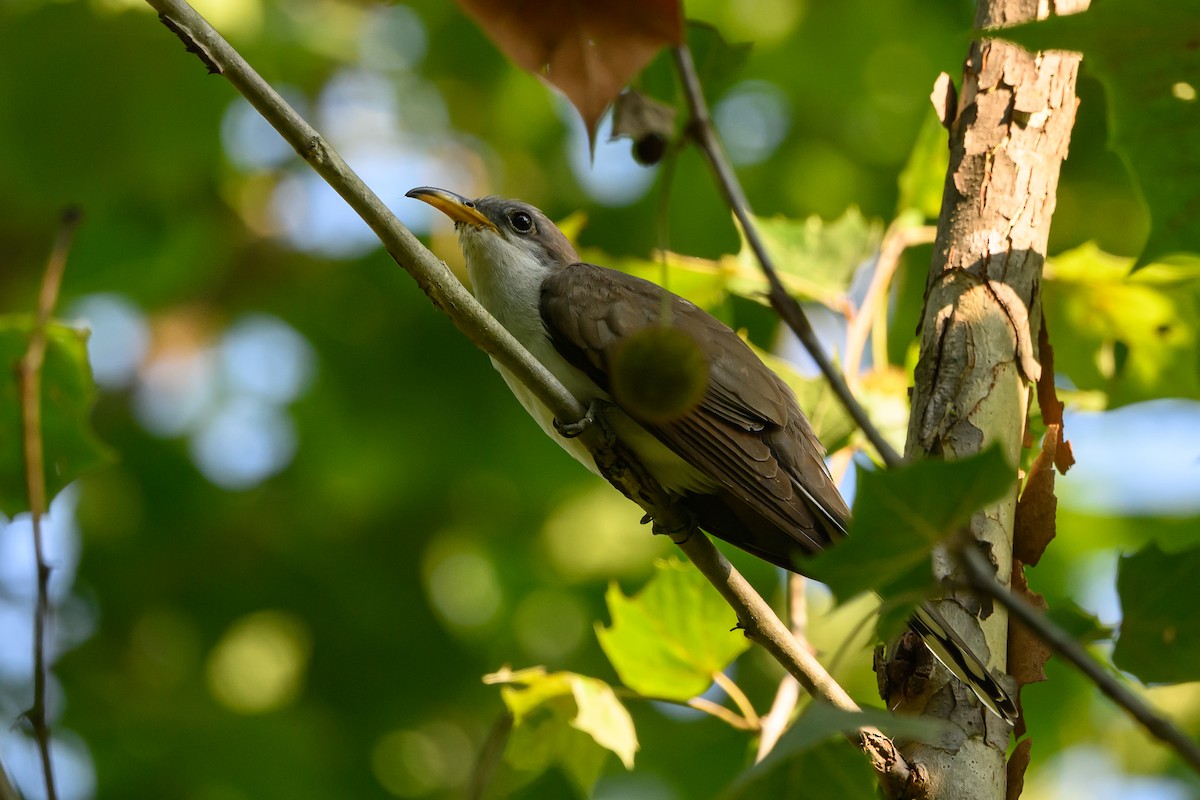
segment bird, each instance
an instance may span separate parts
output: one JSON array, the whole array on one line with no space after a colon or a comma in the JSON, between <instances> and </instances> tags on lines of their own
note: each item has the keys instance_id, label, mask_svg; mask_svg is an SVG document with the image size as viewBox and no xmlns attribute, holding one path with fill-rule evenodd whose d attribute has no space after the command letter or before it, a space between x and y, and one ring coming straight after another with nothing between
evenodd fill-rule
<instances>
[{"instance_id":1,"label":"bird","mask_svg":"<svg viewBox=\"0 0 1200 800\"><path fill-rule=\"evenodd\" d=\"M529 203L493 196L469 199L448 190L426 186L412 189L406 195L435 207L454 222L474 297L586 408L603 404L605 423L655 480L701 529L780 568L802 573L803 558L817 553L846 536L851 512L826 467L824 449L789 386L758 357L736 332L691 302L650 281L580 260L572 243L546 215ZM614 385L622 348L647 331L668 327L693 341L708 371L698 398L664 417L624 400ZM1010 723L1019 714L1013 698L933 606L927 603L919 605L908 623L940 661L975 693L985 707ZM543 431L592 472L600 474L591 454L577 438L563 435L563 425L511 371L492 360L514 395Z\"/></svg>"}]
</instances>

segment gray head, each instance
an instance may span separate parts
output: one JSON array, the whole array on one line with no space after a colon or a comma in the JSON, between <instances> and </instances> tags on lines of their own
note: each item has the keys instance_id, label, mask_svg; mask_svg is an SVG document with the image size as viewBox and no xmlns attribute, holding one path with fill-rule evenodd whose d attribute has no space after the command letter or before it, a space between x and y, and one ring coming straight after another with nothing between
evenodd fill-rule
<instances>
[{"instance_id":1,"label":"gray head","mask_svg":"<svg viewBox=\"0 0 1200 800\"><path fill-rule=\"evenodd\" d=\"M482 268L503 270L520 264L522 269L538 269L545 271L577 262L579 256L564 234L536 207L520 201L491 196L472 201L452 192L430 187L419 187L408 192L407 196L427 202L453 219L469 268L473 273Z\"/></svg>"}]
</instances>

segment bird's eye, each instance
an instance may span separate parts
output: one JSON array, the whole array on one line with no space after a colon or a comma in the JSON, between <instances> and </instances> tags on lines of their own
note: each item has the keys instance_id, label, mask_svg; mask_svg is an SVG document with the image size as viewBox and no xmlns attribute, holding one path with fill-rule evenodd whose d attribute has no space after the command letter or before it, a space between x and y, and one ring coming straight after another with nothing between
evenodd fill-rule
<instances>
[{"instance_id":1,"label":"bird's eye","mask_svg":"<svg viewBox=\"0 0 1200 800\"><path fill-rule=\"evenodd\" d=\"M534 223L530 214L524 211L518 210L510 213L508 218L510 225L514 231L523 234L530 233L534 227Z\"/></svg>"}]
</instances>

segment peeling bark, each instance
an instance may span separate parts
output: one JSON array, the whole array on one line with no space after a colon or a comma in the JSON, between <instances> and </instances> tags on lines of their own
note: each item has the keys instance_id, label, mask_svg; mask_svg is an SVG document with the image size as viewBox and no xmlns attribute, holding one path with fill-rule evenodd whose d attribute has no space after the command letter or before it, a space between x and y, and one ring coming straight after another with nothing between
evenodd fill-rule
<instances>
[{"instance_id":1,"label":"peeling bark","mask_svg":"<svg viewBox=\"0 0 1200 800\"><path fill-rule=\"evenodd\" d=\"M1014 468L1012 492L972 518L971 533L985 544L1001 578L1007 583L1011 573L1013 521L1017 495L1017 471L1031 383L1041 374L1037 356L1041 276L1060 167L1066 156L1077 103L1075 88L1079 54L1055 51L1032 54L1013 44L985 39L971 44L954 118L949 121L951 154L935 248L926 293L906 455L959 458L998 441ZM979 707L968 690L938 668L922 696L885 698L900 709L952 721L965 736L945 743L908 745L905 756L928 767L932 798L1005 798L1008 726ZM1008 620L1004 610L965 596L952 596L938 603L942 612L994 670L1006 670ZM994 27L1048 15L1052 4L1044 0L980 0L977 24ZM944 554L935 559L934 572L949 583L956 577L956 566Z\"/></svg>"}]
</instances>

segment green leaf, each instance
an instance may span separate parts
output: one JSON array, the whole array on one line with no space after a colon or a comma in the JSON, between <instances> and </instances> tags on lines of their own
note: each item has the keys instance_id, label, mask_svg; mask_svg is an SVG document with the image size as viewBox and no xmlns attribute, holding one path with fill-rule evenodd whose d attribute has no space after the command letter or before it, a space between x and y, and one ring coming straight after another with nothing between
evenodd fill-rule
<instances>
[{"instance_id":1,"label":"green leaf","mask_svg":"<svg viewBox=\"0 0 1200 800\"><path fill-rule=\"evenodd\" d=\"M1090 243L1052 258L1047 264L1043 300L1048 325L1056 355L1056 369L1070 377L1076 389L1106 392L1110 408L1163 396L1200 398L1200 332L1196 329L1200 313L1200 259L1167 264L1154 264L1130 275L1133 260L1109 255Z\"/></svg>"},{"instance_id":2,"label":"green leaf","mask_svg":"<svg viewBox=\"0 0 1200 800\"><path fill-rule=\"evenodd\" d=\"M874 589L894 612L896 623L904 620L915 603L937 590L929 562L934 547L963 527L978 508L1000 497L1011 488L1016 475L997 444L975 456L953 461L927 459L885 471L858 469L858 487L849 534L846 540L803 563L806 573L828 584L837 596L844 599Z\"/></svg>"},{"instance_id":3,"label":"green leaf","mask_svg":"<svg viewBox=\"0 0 1200 800\"><path fill-rule=\"evenodd\" d=\"M1068 597L1050 601L1049 609L1045 612L1050 621L1077 641L1087 643L1113 639L1114 632L1112 628L1100 622L1096 616L1081 607Z\"/></svg>"},{"instance_id":4,"label":"green leaf","mask_svg":"<svg viewBox=\"0 0 1200 800\"><path fill-rule=\"evenodd\" d=\"M925 117L907 162L899 177L899 196L897 208L898 216L915 211L922 218L915 221L919 224L922 220L937 219L940 212L949 159L948 132L934 113L928 112Z\"/></svg>"},{"instance_id":5,"label":"green leaf","mask_svg":"<svg viewBox=\"0 0 1200 800\"><path fill-rule=\"evenodd\" d=\"M726 300L728 292L726 287L730 274L719 262L667 252L664 258L646 259L630 257L614 257L598 250L585 248L580 251L581 260L604 265L653 282L711 312Z\"/></svg>"},{"instance_id":6,"label":"green leaf","mask_svg":"<svg viewBox=\"0 0 1200 800\"><path fill-rule=\"evenodd\" d=\"M729 630L735 620L732 612L717 592L693 566L671 559L656 562L656 574L636 596L627 598L615 584L610 586L606 598L612 621L611 627L597 626L597 635L602 648L625 685L643 695L675 700L685 700L701 694L710 687L715 673L722 671L750 645L741 632Z\"/></svg>"},{"instance_id":7,"label":"green leaf","mask_svg":"<svg viewBox=\"0 0 1200 800\"><path fill-rule=\"evenodd\" d=\"M858 713L841 710L816 700L784 735L764 760L743 774L722 796L723 800L748 800L767 797L808 798L876 798L876 781L873 771L862 752L841 737L867 726L876 727L889 737L932 742L950 734L950 728L929 718L898 717L878 709L865 709Z\"/></svg>"},{"instance_id":8,"label":"green leaf","mask_svg":"<svg viewBox=\"0 0 1200 800\"><path fill-rule=\"evenodd\" d=\"M1113 656L1116 666L1135 675L1145 683L1178 683L1200 679L1200 607L1194 601L1196 577L1200 572L1200 546L1177 552L1164 551L1158 544L1152 542L1133 555L1121 557L1118 567L1117 586L1124 615Z\"/></svg>"},{"instance_id":9,"label":"green leaf","mask_svg":"<svg viewBox=\"0 0 1200 800\"><path fill-rule=\"evenodd\" d=\"M584 794L588 794L599 775L606 751L614 752L628 769L632 769L638 744L632 719L609 685L598 679L569 672L546 673L541 667L514 672L507 669L484 677L485 683L502 683L501 697L513 716L513 730L505 751L505 759L514 769L538 773L554 765L560 766Z\"/></svg>"},{"instance_id":10,"label":"green leaf","mask_svg":"<svg viewBox=\"0 0 1200 800\"><path fill-rule=\"evenodd\" d=\"M1200 0L1146 3L1139 0L1103 0L1081 14L1053 18L1017 29L1007 29L999 34L1035 49L1066 48L1084 52L1083 67L1103 84L1107 96L1110 146L1121 155L1134 177L1151 215L1151 231L1137 264L1144 265L1169 253L1200 252L1200 145L1200 103L1195 96L1200 87L1200 49L1196 45L1197 21L1200 17Z\"/></svg>"},{"instance_id":11,"label":"green leaf","mask_svg":"<svg viewBox=\"0 0 1200 800\"><path fill-rule=\"evenodd\" d=\"M850 208L837 220L828 222L815 215L803 220L780 217L769 218L755 217L754 221L782 282L790 293L802 299L817 301L838 311L843 309L847 290L859 266L877 251L882 235L882 225L876 220L867 220L857 208ZM765 293L768 287L758 262L743 233L741 249L730 265L736 273L729 283L729 290L745 296L757 297Z\"/></svg>"},{"instance_id":12,"label":"green leaf","mask_svg":"<svg viewBox=\"0 0 1200 800\"><path fill-rule=\"evenodd\" d=\"M709 97L717 97L739 73L748 59L753 45L747 42L729 43L718 28L702 21L688 20L686 24L686 35L700 83Z\"/></svg>"},{"instance_id":13,"label":"green leaf","mask_svg":"<svg viewBox=\"0 0 1200 800\"><path fill-rule=\"evenodd\" d=\"M47 346L41 378L41 407L46 496L50 500L66 485L84 472L111 459L110 453L90 429L89 416L96 395L86 352L87 333L52 321L46 328ZM23 441L20 364L27 351L33 324L32 315L0 315L0 511L10 515L28 510Z\"/></svg>"}]
</instances>

